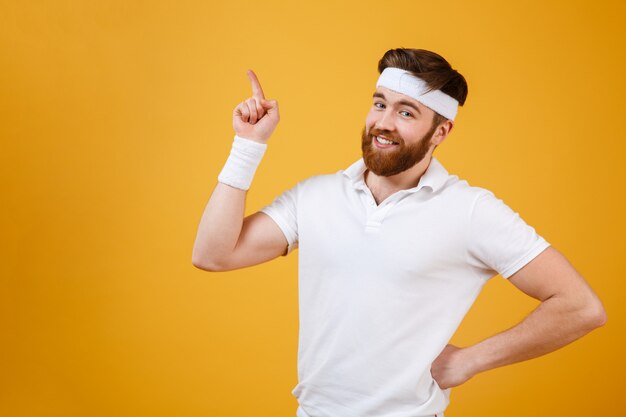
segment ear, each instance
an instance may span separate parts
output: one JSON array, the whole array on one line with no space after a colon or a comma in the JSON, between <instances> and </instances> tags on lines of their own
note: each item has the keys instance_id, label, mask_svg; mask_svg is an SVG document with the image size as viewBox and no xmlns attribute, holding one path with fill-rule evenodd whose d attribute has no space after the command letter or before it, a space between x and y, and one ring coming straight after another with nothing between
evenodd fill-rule
<instances>
[{"instance_id":1,"label":"ear","mask_svg":"<svg viewBox=\"0 0 626 417\"><path fill-rule=\"evenodd\" d=\"M443 142L454 126L454 121L447 119L439 125L436 129L432 139L431 143L435 145L439 145L442 141Z\"/></svg>"}]
</instances>

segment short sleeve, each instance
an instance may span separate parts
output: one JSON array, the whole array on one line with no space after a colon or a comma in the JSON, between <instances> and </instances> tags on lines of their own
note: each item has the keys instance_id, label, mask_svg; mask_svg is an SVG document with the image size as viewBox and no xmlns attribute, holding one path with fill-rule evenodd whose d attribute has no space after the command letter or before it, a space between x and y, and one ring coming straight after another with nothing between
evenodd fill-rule
<instances>
[{"instance_id":1,"label":"short sleeve","mask_svg":"<svg viewBox=\"0 0 626 417\"><path fill-rule=\"evenodd\" d=\"M286 256L298 247L297 207L297 195L300 183L285 191L277 197L269 204L259 210L272 218L282 231L288 242L288 247L287 252L282 256Z\"/></svg>"},{"instance_id":2,"label":"short sleeve","mask_svg":"<svg viewBox=\"0 0 626 417\"><path fill-rule=\"evenodd\" d=\"M478 196L471 212L468 249L470 257L481 266L486 269L490 269L498 273L504 278L508 278L532 260L550 245L544 238L536 233L535 229L526 223L521 217L490 191L486 190Z\"/></svg>"}]
</instances>

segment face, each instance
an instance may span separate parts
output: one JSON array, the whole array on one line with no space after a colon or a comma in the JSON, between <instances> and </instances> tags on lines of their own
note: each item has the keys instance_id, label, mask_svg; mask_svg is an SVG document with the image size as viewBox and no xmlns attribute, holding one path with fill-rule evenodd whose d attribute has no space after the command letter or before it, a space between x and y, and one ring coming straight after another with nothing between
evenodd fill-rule
<instances>
[{"instance_id":1,"label":"face","mask_svg":"<svg viewBox=\"0 0 626 417\"><path fill-rule=\"evenodd\" d=\"M435 112L413 99L383 87L378 87L374 94L372 107L367 116L365 126L362 132L362 148L364 162L368 169L379 176L390 176L398 174L412 167L423 159L431 148L431 139L437 127L432 123ZM394 142L394 144L381 144L377 142L377 136Z\"/></svg>"}]
</instances>

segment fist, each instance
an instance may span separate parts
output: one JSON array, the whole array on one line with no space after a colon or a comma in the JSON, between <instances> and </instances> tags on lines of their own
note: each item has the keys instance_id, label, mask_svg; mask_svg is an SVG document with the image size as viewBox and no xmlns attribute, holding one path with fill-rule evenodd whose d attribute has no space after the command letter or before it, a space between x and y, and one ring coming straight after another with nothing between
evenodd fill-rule
<instances>
[{"instance_id":1,"label":"fist","mask_svg":"<svg viewBox=\"0 0 626 417\"><path fill-rule=\"evenodd\" d=\"M463 357L466 348L460 348L451 344L447 344L443 350L431 365L431 374L441 389L446 389L460 385L473 377L477 373L472 369L470 360Z\"/></svg>"},{"instance_id":2,"label":"fist","mask_svg":"<svg viewBox=\"0 0 626 417\"><path fill-rule=\"evenodd\" d=\"M233 127L237 136L262 143L266 143L279 122L279 115L278 104L276 100L266 100L262 89L257 77L252 70L248 70L247 74L252 87L252 96L238 104L235 108L233 114Z\"/></svg>"}]
</instances>

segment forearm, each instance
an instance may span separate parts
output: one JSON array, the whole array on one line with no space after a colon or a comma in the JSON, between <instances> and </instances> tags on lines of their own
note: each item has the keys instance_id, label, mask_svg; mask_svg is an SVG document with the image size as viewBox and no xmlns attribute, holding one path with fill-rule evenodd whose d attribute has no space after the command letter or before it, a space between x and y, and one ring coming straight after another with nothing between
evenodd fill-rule
<instances>
[{"instance_id":1,"label":"forearm","mask_svg":"<svg viewBox=\"0 0 626 417\"><path fill-rule=\"evenodd\" d=\"M193 265L211 267L232 252L238 240L242 228L247 190L240 189L218 182L206 206L199 224L193 250Z\"/></svg>"},{"instance_id":2,"label":"forearm","mask_svg":"<svg viewBox=\"0 0 626 417\"><path fill-rule=\"evenodd\" d=\"M252 70L248 70L247 74L252 86L253 96L238 104L233 112L233 125L235 136L229 157L218 177L218 183L213 192L201 218L193 250L192 263L200 269L219 270L220 266L233 252L240 238L244 221L245 198L257 168L267 148L267 142L280 119L277 100L265 100L260 83Z\"/></svg>"},{"instance_id":3,"label":"forearm","mask_svg":"<svg viewBox=\"0 0 626 417\"><path fill-rule=\"evenodd\" d=\"M233 252L242 230L246 195L258 166L268 145L251 140L235 136L230 155L218 177L218 183L213 192L201 218L192 255L192 263L198 267L206 269L214 269Z\"/></svg>"},{"instance_id":4,"label":"forearm","mask_svg":"<svg viewBox=\"0 0 626 417\"><path fill-rule=\"evenodd\" d=\"M471 369L471 373L474 374L498 367L534 358L556 350L576 340L600 325L597 314L589 308L575 307L564 298L554 296L544 301L521 322L515 326L473 345L461 350L463 360Z\"/></svg>"}]
</instances>

